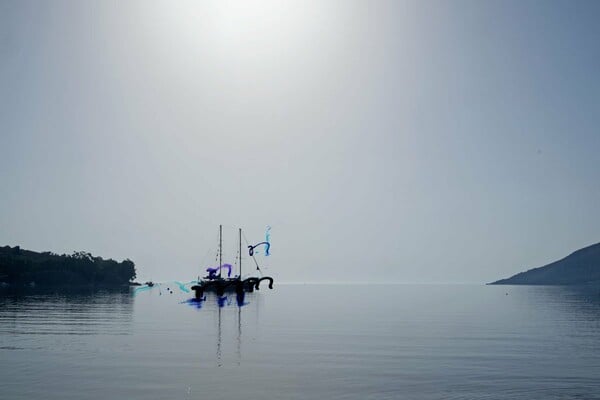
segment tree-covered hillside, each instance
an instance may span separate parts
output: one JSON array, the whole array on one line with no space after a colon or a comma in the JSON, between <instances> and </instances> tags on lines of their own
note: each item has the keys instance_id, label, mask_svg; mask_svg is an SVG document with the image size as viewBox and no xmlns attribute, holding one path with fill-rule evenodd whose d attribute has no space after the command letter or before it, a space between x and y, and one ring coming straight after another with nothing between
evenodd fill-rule
<instances>
[{"instance_id":1,"label":"tree-covered hillside","mask_svg":"<svg viewBox=\"0 0 600 400\"><path fill-rule=\"evenodd\" d=\"M36 252L22 249L18 246L14 247L6 246L0 248L0 281L9 284L29 284L33 282L37 285L68 286L79 285L92 285L111 286L127 284L136 277L135 266L133 262L127 259L121 262L94 256L86 252L75 252L71 255L60 255L50 252Z\"/></svg>"}]
</instances>

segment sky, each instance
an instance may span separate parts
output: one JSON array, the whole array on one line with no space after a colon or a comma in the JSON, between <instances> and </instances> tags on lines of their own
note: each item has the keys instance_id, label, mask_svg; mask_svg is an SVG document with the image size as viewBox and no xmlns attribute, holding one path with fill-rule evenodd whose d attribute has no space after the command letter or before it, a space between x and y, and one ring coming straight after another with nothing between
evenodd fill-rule
<instances>
[{"instance_id":1,"label":"sky","mask_svg":"<svg viewBox=\"0 0 600 400\"><path fill-rule=\"evenodd\" d=\"M266 273L284 282L314 282L485 283L550 262L600 240L600 3L579 1L136 1L0 1L0 244L60 253L84 250L106 258L134 260L140 280L192 279L214 262L219 223L224 226L224 261L234 261L239 226L251 244L263 240L266 226L271 225L272 256L258 258ZM245 253L242 266L253 266Z\"/></svg>"}]
</instances>

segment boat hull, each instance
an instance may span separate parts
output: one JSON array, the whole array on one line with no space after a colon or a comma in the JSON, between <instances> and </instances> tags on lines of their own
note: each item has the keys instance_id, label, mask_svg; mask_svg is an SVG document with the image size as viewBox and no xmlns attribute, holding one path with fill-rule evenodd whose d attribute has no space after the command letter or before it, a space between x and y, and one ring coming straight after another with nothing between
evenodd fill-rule
<instances>
[{"instance_id":1,"label":"boat hull","mask_svg":"<svg viewBox=\"0 0 600 400\"><path fill-rule=\"evenodd\" d=\"M268 280L270 289L273 289L273 279L270 277L257 278L253 277L244 280L236 279L223 279L202 281L190 288L195 292L195 297L198 301L204 298L204 294L208 292L215 293L219 296L222 296L226 293L235 293L240 294L246 292L252 292L255 290L259 290L261 281Z\"/></svg>"}]
</instances>

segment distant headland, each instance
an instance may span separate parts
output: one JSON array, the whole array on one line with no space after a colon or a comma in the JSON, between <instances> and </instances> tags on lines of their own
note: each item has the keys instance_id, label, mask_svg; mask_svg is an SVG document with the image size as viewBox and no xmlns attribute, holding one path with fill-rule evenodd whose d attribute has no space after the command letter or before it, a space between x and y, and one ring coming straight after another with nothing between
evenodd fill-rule
<instances>
[{"instance_id":1,"label":"distant headland","mask_svg":"<svg viewBox=\"0 0 600 400\"><path fill-rule=\"evenodd\" d=\"M594 284L600 284L600 242L576 251L564 258L555 262L517 274L509 278L496 281L489 284L528 285L571 285Z\"/></svg>"},{"instance_id":2,"label":"distant headland","mask_svg":"<svg viewBox=\"0 0 600 400\"><path fill-rule=\"evenodd\" d=\"M128 285L136 276L135 266L134 262L128 259L120 262L110 259L104 259L83 251L75 252L71 255L64 254L60 255L50 252L38 252L22 249L18 246L13 247L5 246L0 248L0 286L12 285L49 286L84 286L88 285L101 286L113 286Z\"/></svg>"}]
</instances>

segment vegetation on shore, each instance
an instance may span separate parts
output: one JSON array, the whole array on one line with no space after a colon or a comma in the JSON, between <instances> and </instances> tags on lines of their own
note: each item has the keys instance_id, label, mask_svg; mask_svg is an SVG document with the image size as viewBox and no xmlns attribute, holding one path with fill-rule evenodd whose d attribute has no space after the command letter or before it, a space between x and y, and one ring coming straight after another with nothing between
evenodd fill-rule
<instances>
[{"instance_id":1,"label":"vegetation on shore","mask_svg":"<svg viewBox=\"0 0 600 400\"><path fill-rule=\"evenodd\" d=\"M136 278L135 263L128 259L120 262L110 259L104 259L82 251L68 255L64 254L60 255L50 252L36 252L22 249L18 246L14 247L6 246L0 248L0 283L15 285L31 284L47 286L71 286L86 285L113 286L127 284Z\"/></svg>"}]
</instances>

